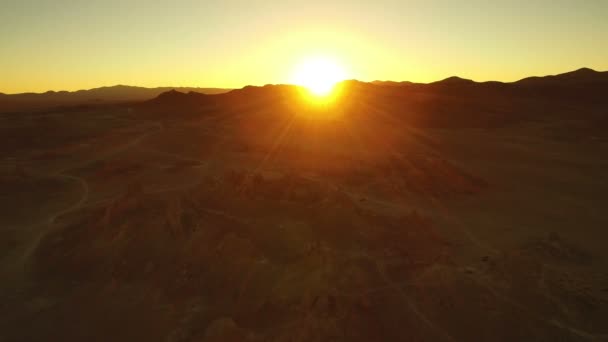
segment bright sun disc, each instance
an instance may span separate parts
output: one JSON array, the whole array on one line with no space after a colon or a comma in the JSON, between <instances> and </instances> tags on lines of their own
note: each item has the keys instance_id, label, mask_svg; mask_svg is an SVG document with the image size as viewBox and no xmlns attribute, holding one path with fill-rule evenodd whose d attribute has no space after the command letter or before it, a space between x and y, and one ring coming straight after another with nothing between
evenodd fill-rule
<instances>
[{"instance_id":1,"label":"bright sun disc","mask_svg":"<svg viewBox=\"0 0 608 342\"><path fill-rule=\"evenodd\" d=\"M307 59L296 68L293 79L293 83L305 87L313 94L319 96L325 96L330 94L336 84L346 78L346 74L339 64L330 59L322 58Z\"/></svg>"}]
</instances>

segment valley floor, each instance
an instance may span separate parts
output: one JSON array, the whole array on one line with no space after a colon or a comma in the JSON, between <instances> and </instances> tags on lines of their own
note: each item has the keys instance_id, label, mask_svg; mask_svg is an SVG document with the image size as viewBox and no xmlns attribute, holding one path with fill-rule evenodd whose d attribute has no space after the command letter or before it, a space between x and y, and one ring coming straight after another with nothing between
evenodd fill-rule
<instances>
[{"instance_id":1,"label":"valley floor","mask_svg":"<svg viewBox=\"0 0 608 342\"><path fill-rule=\"evenodd\" d=\"M448 129L394 126L390 121L370 123L362 116L324 120L284 116L267 118L262 111L247 115L200 115L168 120L119 107L72 112L57 111L2 115L0 158L0 341L521 341L608 341L608 259L607 242L608 140L593 136L569 137L568 122L527 122L499 128Z\"/></svg>"}]
</instances>

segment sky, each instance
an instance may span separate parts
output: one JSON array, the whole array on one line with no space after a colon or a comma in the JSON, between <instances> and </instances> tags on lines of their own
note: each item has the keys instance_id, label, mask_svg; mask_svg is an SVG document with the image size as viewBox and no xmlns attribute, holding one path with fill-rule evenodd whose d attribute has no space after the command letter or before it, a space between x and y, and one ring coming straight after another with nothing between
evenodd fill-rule
<instances>
[{"instance_id":1,"label":"sky","mask_svg":"<svg viewBox=\"0 0 608 342\"><path fill-rule=\"evenodd\" d=\"M0 92L9 93L83 89L120 84L151 87L162 86L238 87L289 82L295 66L309 58L327 57L338 62L350 78L364 81L383 80L431 82L455 75L480 81L492 80L513 81L527 76L554 74L586 67L608 71L608 0L513 0L505 1L475 0L463 1L441 0L308 1L234 0L0 0Z\"/></svg>"}]
</instances>

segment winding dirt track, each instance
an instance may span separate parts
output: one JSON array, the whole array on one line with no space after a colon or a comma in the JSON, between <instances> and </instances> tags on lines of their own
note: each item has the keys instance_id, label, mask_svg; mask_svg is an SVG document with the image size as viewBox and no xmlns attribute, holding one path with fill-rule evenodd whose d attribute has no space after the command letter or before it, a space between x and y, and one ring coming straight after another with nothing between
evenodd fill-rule
<instances>
[{"instance_id":1,"label":"winding dirt track","mask_svg":"<svg viewBox=\"0 0 608 342\"><path fill-rule=\"evenodd\" d=\"M88 200L90 191L87 181L79 177L63 174L59 174L54 177L62 178L79 183L81 187L82 191L81 197L73 204L67 208L56 213L49 217L42 225L44 228L39 229L26 247L17 265L20 265L23 270L26 266L27 262L38 247L43 238L49 234L52 230L52 227L58 217L65 215L80 209Z\"/></svg>"},{"instance_id":2,"label":"winding dirt track","mask_svg":"<svg viewBox=\"0 0 608 342\"><path fill-rule=\"evenodd\" d=\"M93 163L121 153L138 145L147 138L164 130L163 123L155 122L151 124L154 128L121 146L107 153L103 153L95 158L71 166L47 175L37 175L41 178L55 178L78 183L81 189L81 193L80 198L70 206L55 213L41 222L20 229L30 236L22 247L18 249L17 254L8 268L7 278L24 280L27 273L27 267L29 261L41 242L49 233L53 231L53 227L57 218L79 210L86 204L89 199L90 190L88 182L84 179L80 177L68 174L67 171Z\"/></svg>"}]
</instances>

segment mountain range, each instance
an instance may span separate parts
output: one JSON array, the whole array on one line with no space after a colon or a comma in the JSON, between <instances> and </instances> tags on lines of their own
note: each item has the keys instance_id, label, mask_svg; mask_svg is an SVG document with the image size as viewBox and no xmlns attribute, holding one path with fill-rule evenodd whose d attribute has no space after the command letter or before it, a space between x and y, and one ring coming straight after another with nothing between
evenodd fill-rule
<instances>
[{"instance_id":1,"label":"mountain range","mask_svg":"<svg viewBox=\"0 0 608 342\"><path fill-rule=\"evenodd\" d=\"M0 112L43 109L52 107L94 104L103 104L144 101L155 97L165 92L172 90L177 90L183 92L193 92L209 94L217 94L226 92L232 89L214 88L180 87L163 87L151 88L121 85L116 86L102 87L85 90L80 90L71 92L67 91L49 91L42 93L0 94Z\"/></svg>"},{"instance_id":2,"label":"mountain range","mask_svg":"<svg viewBox=\"0 0 608 342\"><path fill-rule=\"evenodd\" d=\"M478 95L483 94L552 97L562 100L573 99L584 99L590 101L598 101L604 97L608 88L608 71L600 72L585 67L577 70L556 75L528 77L515 82L506 83L495 81L479 82L454 76L433 83L422 83L386 81L361 82L354 80L342 82L347 87L368 91L369 95L379 92L384 94L397 92L400 97L405 93L422 93L461 95ZM202 101L200 94L215 95L229 93L228 98L249 93L255 89L269 89L273 86L257 87L249 86L241 89L170 87L149 88L118 85L117 86L97 88L72 92L64 91L50 91L43 93L0 94L0 112L4 112L45 109L50 108L82 105L113 104L131 102L140 102L154 99L153 103L163 102L167 104L191 104ZM227 97L221 97L213 100L220 100Z\"/></svg>"}]
</instances>

